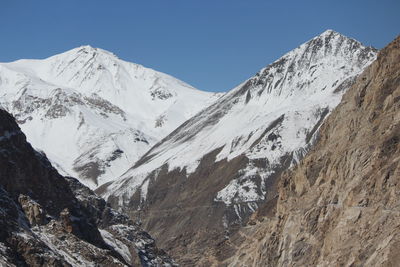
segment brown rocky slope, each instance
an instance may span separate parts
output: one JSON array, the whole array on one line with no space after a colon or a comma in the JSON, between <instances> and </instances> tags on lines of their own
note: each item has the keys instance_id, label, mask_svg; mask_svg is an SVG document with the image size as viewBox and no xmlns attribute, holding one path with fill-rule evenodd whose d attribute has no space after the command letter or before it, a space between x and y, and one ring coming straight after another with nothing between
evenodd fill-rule
<instances>
[{"instance_id":1,"label":"brown rocky slope","mask_svg":"<svg viewBox=\"0 0 400 267\"><path fill-rule=\"evenodd\" d=\"M400 36L379 53L378 59L359 77L356 83L344 96L341 103L321 127L320 136L316 145L300 164L282 176L278 185L279 196L276 206L265 207L257 212L267 214L267 216L254 216L254 225L246 227L220 247L219 251L210 253L205 261L214 261L215 265L246 266L399 266L400 262L400 87Z\"/></svg>"}]
</instances>

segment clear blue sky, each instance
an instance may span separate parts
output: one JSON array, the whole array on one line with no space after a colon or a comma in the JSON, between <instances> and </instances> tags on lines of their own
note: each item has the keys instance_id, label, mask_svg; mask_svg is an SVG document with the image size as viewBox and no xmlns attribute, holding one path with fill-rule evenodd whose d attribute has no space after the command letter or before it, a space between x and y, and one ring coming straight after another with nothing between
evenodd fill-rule
<instances>
[{"instance_id":1,"label":"clear blue sky","mask_svg":"<svg viewBox=\"0 0 400 267\"><path fill-rule=\"evenodd\" d=\"M307 40L329 28L356 39L365 44L381 48L400 33L400 0L334 0L297 0L289 1L233 0L143 0L139 1L117 0L36 0L0 0L0 61L5 62L23 58L43 58L86 44L111 51L123 59L144 65L172 75L200 89L210 91L226 91L254 74L260 69Z\"/></svg>"}]
</instances>

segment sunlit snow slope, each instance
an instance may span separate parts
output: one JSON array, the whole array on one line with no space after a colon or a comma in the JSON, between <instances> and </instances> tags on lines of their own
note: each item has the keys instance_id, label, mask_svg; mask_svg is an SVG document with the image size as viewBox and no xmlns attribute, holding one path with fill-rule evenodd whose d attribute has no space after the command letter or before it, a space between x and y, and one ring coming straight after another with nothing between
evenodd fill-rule
<instances>
[{"instance_id":1,"label":"sunlit snow slope","mask_svg":"<svg viewBox=\"0 0 400 267\"><path fill-rule=\"evenodd\" d=\"M0 63L0 105L16 117L22 129L33 146L44 151L58 169L65 174L77 177L84 183L92 188L118 177L155 143L159 141L182 123L213 102L219 95L197 90L189 85L170 76L139 65L121 60L111 53L101 49L83 46L43 60L20 60L13 63Z\"/></svg>"},{"instance_id":2,"label":"sunlit snow slope","mask_svg":"<svg viewBox=\"0 0 400 267\"><path fill-rule=\"evenodd\" d=\"M248 203L252 204L265 198L267 180L280 168L283 161L290 159L290 165L295 163L306 153L316 136L317 130L324 119L340 101L343 93L353 82L355 77L376 58L376 50L365 46L332 30L328 30L285 55L273 63L262 69L254 76L230 91L212 105L195 116L155 146L133 167L120 178L102 190L103 196L117 198L120 206L126 205L138 189L145 201L151 172L166 164L170 171L177 168L185 169L188 175L195 172L201 159L207 154L218 149L223 149L216 155L216 161L224 159L230 160L240 155L245 155L249 160L247 167L243 169L222 189L214 197L214 201L223 202L227 205L243 204Z\"/></svg>"}]
</instances>

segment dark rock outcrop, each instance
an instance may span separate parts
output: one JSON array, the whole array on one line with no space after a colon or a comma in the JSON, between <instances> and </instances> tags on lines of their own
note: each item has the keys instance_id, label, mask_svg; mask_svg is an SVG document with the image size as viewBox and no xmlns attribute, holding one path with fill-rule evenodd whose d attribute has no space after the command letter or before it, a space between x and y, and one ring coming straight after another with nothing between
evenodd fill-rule
<instances>
[{"instance_id":1,"label":"dark rock outcrop","mask_svg":"<svg viewBox=\"0 0 400 267\"><path fill-rule=\"evenodd\" d=\"M137 225L123 215L111 209L104 200L97 196L88 188L79 183L76 179L61 176L51 165L46 156L35 151L29 144L12 116L0 109L0 265L5 266L85 266L93 264L97 266L135 266L139 265L148 266L171 266L175 264L165 252L157 248L153 239Z\"/></svg>"}]
</instances>

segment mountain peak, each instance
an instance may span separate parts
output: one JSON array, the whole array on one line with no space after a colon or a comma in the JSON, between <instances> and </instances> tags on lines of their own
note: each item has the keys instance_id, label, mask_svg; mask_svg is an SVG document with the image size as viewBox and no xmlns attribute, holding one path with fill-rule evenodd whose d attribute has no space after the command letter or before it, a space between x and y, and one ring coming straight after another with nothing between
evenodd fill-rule
<instances>
[{"instance_id":1,"label":"mountain peak","mask_svg":"<svg viewBox=\"0 0 400 267\"><path fill-rule=\"evenodd\" d=\"M302 45L304 45L315 42L315 40L321 40L326 44L333 44L335 43L340 46L341 45L345 42L351 43L354 47L356 49L362 49L367 48L367 50L373 50L375 53L378 50L371 46L366 46L364 45L360 42L355 39L342 34L342 33L336 31L331 29L328 29L316 36L304 44Z\"/></svg>"},{"instance_id":2,"label":"mountain peak","mask_svg":"<svg viewBox=\"0 0 400 267\"><path fill-rule=\"evenodd\" d=\"M333 30L329 29L319 35L302 44L295 49L290 51L274 62L262 69L254 76L250 80L250 82L252 90L262 90L258 93L261 97L263 91L269 94L280 95L287 97L293 94L312 94L325 90L327 85L326 81L332 79L336 74L338 77L348 73L357 73L375 59L377 50L371 47L367 47L356 40L345 36ZM326 73L324 70L326 66L332 67L332 73ZM317 89L313 86L308 85L317 83L325 84ZM237 91L246 91L238 86ZM259 89L260 85L264 85L264 89ZM309 92L305 92L305 88L310 88ZM321 79L322 73L326 78ZM335 83L334 79L329 86Z\"/></svg>"},{"instance_id":3,"label":"mountain peak","mask_svg":"<svg viewBox=\"0 0 400 267\"><path fill-rule=\"evenodd\" d=\"M84 45L82 46L81 46L78 48L90 50L92 49L96 50L98 48L95 48L89 45Z\"/></svg>"},{"instance_id":4,"label":"mountain peak","mask_svg":"<svg viewBox=\"0 0 400 267\"><path fill-rule=\"evenodd\" d=\"M93 47L89 45L85 45L74 49L72 50L77 50L77 52L88 53L94 53L98 51L98 49Z\"/></svg>"},{"instance_id":5,"label":"mountain peak","mask_svg":"<svg viewBox=\"0 0 400 267\"><path fill-rule=\"evenodd\" d=\"M325 36L333 34L336 34L343 35L341 34L340 33L336 31L331 29L329 29L325 30L322 34L321 32L320 36Z\"/></svg>"},{"instance_id":6,"label":"mountain peak","mask_svg":"<svg viewBox=\"0 0 400 267\"><path fill-rule=\"evenodd\" d=\"M305 43L302 45L306 45L311 43L315 43L316 40L320 40L324 43L328 44L329 43L333 44L331 43L337 42L337 40L340 40L339 44L343 42L344 41L349 41L354 42L361 45L361 43L354 39L346 36L338 32L331 29L328 29L326 30Z\"/></svg>"},{"instance_id":7,"label":"mountain peak","mask_svg":"<svg viewBox=\"0 0 400 267\"><path fill-rule=\"evenodd\" d=\"M118 58L115 54L109 51L99 48L93 47L89 45L85 45L78 47L65 52L60 55L66 54L70 54L70 53L74 54L87 55L94 56L98 54L100 54L115 57L113 58Z\"/></svg>"}]
</instances>

